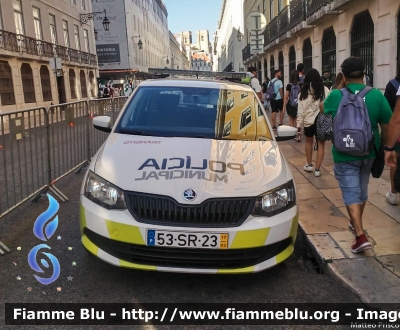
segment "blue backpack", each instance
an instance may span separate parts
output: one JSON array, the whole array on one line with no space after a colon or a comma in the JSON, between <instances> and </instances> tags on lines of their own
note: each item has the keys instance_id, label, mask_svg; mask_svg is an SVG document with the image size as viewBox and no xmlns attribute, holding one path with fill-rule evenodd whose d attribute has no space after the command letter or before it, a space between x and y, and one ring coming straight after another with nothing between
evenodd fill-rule
<instances>
[{"instance_id":1,"label":"blue backpack","mask_svg":"<svg viewBox=\"0 0 400 330\"><path fill-rule=\"evenodd\" d=\"M367 156L374 147L374 138L367 108L364 99L365 95L373 88L366 86L357 94L353 94L346 88L341 89L342 94L343 96L338 108L336 115L333 120L333 133L332 142L338 152L352 156L358 157Z\"/></svg>"},{"instance_id":2,"label":"blue backpack","mask_svg":"<svg viewBox=\"0 0 400 330\"><path fill-rule=\"evenodd\" d=\"M396 90L397 92L398 88L399 90L400 84L397 80L398 79L391 79L390 82Z\"/></svg>"},{"instance_id":3,"label":"blue backpack","mask_svg":"<svg viewBox=\"0 0 400 330\"><path fill-rule=\"evenodd\" d=\"M267 88L266 95L265 95L267 100L270 101L275 99L277 95L277 92L276 94L274 86L275 82L279 79L275 78L270 81L268 86Z\"/></svg>"}]
</instances>

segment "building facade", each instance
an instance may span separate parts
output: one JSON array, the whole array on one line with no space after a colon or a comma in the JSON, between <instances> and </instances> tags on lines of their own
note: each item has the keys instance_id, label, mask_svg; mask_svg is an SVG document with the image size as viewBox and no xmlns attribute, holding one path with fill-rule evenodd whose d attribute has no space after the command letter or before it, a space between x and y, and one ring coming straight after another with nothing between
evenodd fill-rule
<instances>
[{"instance_id":1,"label":"building facade","mask_svg":"<svg viewBox=\"0 0 400 330\"><path fill-rule=\"evenodd\" d=\"M192 58L191 39L191 33L190 31L188 32L189 34L185 36L184 37L183 32L174 35L175 39L177 40L180 45L180 47L182 50L183 53L184 51L188 59L188 64L187 69L190 69L192 66ZM188 43L188 38L191 41L189 42ZM184 42L186 39L186 43Z\"/></svg>"},{"instance_id":2,"label":"building facade","mask_svg":"<svg viewBox=\"0 0 400 330\"><path fill-rule=\"evenodd\" d=\"M212 48L209 36L209 30L197 30L196 33L196 43L193 43L191 31L183 31L175 35L175 36L179 43L185 48L188 55L189 61L189 67L191 70L206 71L213 71L213 63Z\"/></svg>"},{"instance_id":3,"label":"building facade","mask_svg":"<svg viewBox=\"0 0 400 330\"><path fill-rule=\"evenodd\" d=\"M209 53L208 53L201 51L194 51L192 55L192 70L203 71L212 71L212 59Z\"/></svg>"},{"instance_id":4,"label":"building facade","mask_svg":"<svg viewBox=\"0 0 400 330\"><path fill-rule=\"evenodd\" d=\"M244 71L244 66L242 62L242 50L246 44L243 39L239 41L238 34L243 34L244 30L244 19L243 12L244 0L223 0L220 16L216 32L214 36L214 71L231 71L240 72Z\"/></svg>"},{"instance_id":5,"label":"building facade","mask_svg":"<svg viewBox=\"0 0 400 330\"><path fill-rule=\"evenodd\" d=\"M170 39L167 19L168 15L167 9L162 0L102 0L93 2L93 10L98 11L107 10L107 15L110 21L110 28L108 32L103 29L101 18L95 20L95 27L98 33L98 38L96 44L99 61L100 76L105 79L115 80L124 79L132 79L133 75L137 76L148 71L148 67L165 67L165 60L170 54Z\"/></svg>"},{"instance_id":6,"label":"building facade","mask_svg":"<svg viewBox=\"0 0 400 330\"><path fill-rule=\"evenodd\" d=\"M389 79L393 78L400 69L400 2L388 0L323 0L319 1L303 0L280 1L276 0L267 1L261 0L257 5L267 18L267 27L264 34L264 51L260 54L250 54L249 42L243 50L242 57L246 66L255 65L263 77L267 76L271 77L273 70L280 67L284 74L283 82L287 82L291 71L296 68L297 63L303 62L306 70L312 67L318 69L321 73L323 66L330 64L334 73L338 73L342 61L349 56L360 56L366 64L366 72L375 88L383 91Z\"/></svg>"},{"instance_id":7,"label":"building facade","mask_svg":"<svg viewBox=\"0 0 400 330\"><path fill-rule=\"evenodd\" d=\"M90 13L92 9L90 0L1 0L0 6L0 113L22 109L81 100L97 96L97 82L98 72L93 23L80 24L80 13Z\"/></svg>"},{"instance_id":8,"label":"building facade","mask_svg":"<svg viewBox=\"0 0 400 330\"><path fill-rule=\"evenodd\" d=\"M171 32L169 32L170 42L170 49L169 64L165 63L167 64L164 66L174 69L188 70L190 68L190 64L186 51L185 47L179 43L179 42Z\"/></svg>"}]
</instances>

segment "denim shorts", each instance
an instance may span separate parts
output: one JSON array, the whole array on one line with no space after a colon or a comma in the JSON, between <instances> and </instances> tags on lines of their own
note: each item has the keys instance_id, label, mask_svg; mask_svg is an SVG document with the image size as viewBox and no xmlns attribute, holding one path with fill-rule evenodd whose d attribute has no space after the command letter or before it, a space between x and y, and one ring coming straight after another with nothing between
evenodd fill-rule
<instances>
[{"instance_id":1,"label":"denim shorts","mask_svg":"<svg viewBox=\"0 0 400 330\"><path fill-rule=\"evenodd\" d=\"M354 204L361 204L368 200L368 184L372 166L375 159L366 159L362 160L351 161L347 162L335 163L334 167L334 171L335 177L338 180L344 202L346 206Z\"/></svg>"}]
</instances>

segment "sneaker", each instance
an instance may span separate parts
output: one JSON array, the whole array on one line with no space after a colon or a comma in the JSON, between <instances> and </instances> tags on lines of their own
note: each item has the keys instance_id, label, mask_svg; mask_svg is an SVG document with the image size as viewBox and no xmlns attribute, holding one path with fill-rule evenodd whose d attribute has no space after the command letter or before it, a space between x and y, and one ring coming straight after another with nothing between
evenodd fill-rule
<instances>
[{"instance_id":1,"label":"sneaker","mask_svg":"<svg viewBox=\"0 0 400 330\"><path fill-rule=\"evenodd\" d=\"M276 131L276 126L273 126L273 130Z\"/></svg>"},{"instance_id":2,"label":"sneaker","mask_svg":"<svg viewBox=\"0 0 400 330\"><path fill-rule=\"evenodd\" d=\"M304 170L308 172L312 172L314 169L314 168L313 164L309 164L304 166Z\"/></svg>"},{"instance_id":3,"label":"sneaker","mask_svg":"<svg viewBox=\"0 0 400 330\"><path fill-rule=\"evenodd\" d=\"M394 205L398 205L398 201L399 201L398 197L398 193L394 194L390 191L386 194L386 199L389 204Z\"/></svg>"},{"instance_id":4,"label":"sneaker","mask_svg":"<svg viewBox=\"0 0 400 330\"><path fill-rule=\"evenodd\" d=\"M355 229L351 222L349 222L348 226L350 230L354 235L355 233Z\"/></svg>"},{"instance_id":5,"label":"sneaker","mask_svg":"<svg viewBox=\"0 0 400 330\"><path fill-rule=\"evenodd\" d=\"M296 134L295 140L297 140L297 142L301 142L301 133L300 132Z\"/></svg>"},{"instance_id":6,"label":"sneaker","mask_svg":"<svg viewBox=\"0 0 400 330\"><path fill-rule=\"evenodd\" d=\"M365 234L363 234L358 237L357 236L351 247L351 252L354 253L358 253L368 249L372 249L372 245L368 240Z\"/></svg>"},{"instance_id":7,"label":"sneaker","mask_svg":"<svg viewBox=\"0 0 400 330\"><path fill-rule=\"evenodd\" d=\"M321 175L321 171L317 169L314 170L315 177L320 177Z\"/></svg>"}]
</instances>

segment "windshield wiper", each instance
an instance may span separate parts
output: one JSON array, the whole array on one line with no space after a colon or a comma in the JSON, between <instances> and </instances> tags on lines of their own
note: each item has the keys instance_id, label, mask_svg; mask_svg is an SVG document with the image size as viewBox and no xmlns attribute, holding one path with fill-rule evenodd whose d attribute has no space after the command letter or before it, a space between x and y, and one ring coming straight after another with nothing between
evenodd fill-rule
<instances>
[{"instance_id":1,"label":"windshield wiper","mask_svg":"<svg viewBox=\"0 0 400 330\"><path fill-rule=\"evenodd\" d=\"M119 133L123 134L136 135L147 136L151 136L151 134L148 134L142 131L128 130L121 129L120 128Z\"/></svg>"}]
</instances>

